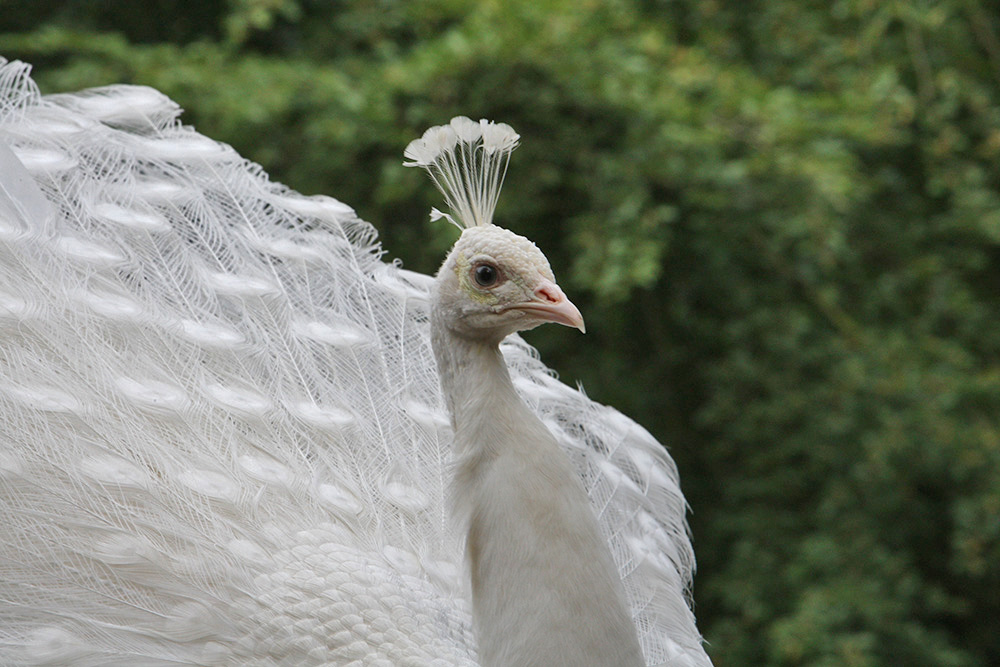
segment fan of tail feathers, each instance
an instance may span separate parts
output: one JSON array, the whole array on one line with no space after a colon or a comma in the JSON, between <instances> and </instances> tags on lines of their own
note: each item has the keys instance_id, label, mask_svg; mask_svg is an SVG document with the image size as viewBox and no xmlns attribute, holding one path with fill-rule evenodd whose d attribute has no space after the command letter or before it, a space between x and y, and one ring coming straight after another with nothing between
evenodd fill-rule
<instances>
[{"instance_id":1,"label":"fan of tail feathers","mask_svg":"<svg viewBox=\"0 0 1000 667\"><path fill-rule=\"evenodd\" d=\"M178 122L179 107L151 88L119 86L41 98L25 64L0 60L0 497L0 665L475 665L475 652L459 542L446 511L451 435L429 343L427 313L429 278L383 262L374 230L347 206L331 198L302 196L268 180L260 167ZM557 381L526 344L514 336L502 346L519 391L556 434L578 468L621 573L648 665L708 665L686 597L694 563L676 469L659 444L633 422Z\"/></svg>"}]
</instances>

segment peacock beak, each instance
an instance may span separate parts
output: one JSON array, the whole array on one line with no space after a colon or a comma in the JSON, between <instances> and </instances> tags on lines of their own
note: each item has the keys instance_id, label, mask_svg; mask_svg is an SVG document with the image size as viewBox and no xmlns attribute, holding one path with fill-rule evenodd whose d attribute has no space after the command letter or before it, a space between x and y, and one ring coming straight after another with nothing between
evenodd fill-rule
<instances>
[{"instance_id":1,"label":"peacock beak","mask_svg":"<svg viewBox=\"0 0 1000 667\"><path fill-rule=\"evenodd\" d=\"M524 311L531 316L544 322L556 323L579 329L582 333L586 332L583 316L578 309L566 296L559 286L544 278L539 282L534 291L531 300L512 306L512 309Z\"/></svg>"}]
</instances>

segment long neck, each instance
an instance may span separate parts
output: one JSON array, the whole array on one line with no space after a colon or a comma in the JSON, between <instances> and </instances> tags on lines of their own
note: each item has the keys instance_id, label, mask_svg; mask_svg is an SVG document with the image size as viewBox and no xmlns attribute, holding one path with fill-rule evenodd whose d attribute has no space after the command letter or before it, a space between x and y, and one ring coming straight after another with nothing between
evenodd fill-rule
<instances>
[{"instance_id":1,"label":"long neck","mask_svg":"<svg viewBox=\"0 0 1000 667\"><path fill-rule=\"evenodd\" d=\"M481 664L485 667L524 665L555 667L642 667L643 660L610 551L600 532L584 491L554 437L517 395L497 343L473 341L451 332L436 309L432 314L432 342L455 433L456 461L453 495L454 508L466 531L466 546Z\"/></svg>"},{"instance_id":2,"label":"long neck","mask_svg":"<svg viewBox=\"0 0 1000 667\"><path fill-rule=\"evenodd\" d=\"M460 455L469 453L465 449L472 446L489 449L491 442L474 436L474 432L489 428L488 414L493 421L507 417L525 419L536 419L521 401L514 388L505 362L497 342L490 340L472 340L455 334L438 317L432 316L432 343L438 366L442 388L455 432Z\"/></svg>"}]
</instances>

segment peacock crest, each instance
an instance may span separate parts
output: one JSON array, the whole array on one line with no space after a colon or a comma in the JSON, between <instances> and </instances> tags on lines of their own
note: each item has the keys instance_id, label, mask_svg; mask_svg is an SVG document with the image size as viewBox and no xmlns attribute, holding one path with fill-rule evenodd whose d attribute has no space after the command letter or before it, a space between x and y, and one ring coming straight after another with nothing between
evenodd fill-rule
<instances>
[{"instance_id":1,"label":"peacock crest","mask_svg":"<svg viewBox=\"0 0 1000 667\"><path fill-rule=\"evenodd\" d=\"M442 194L454 217L435 208L431 210L431 220L444 218L462 230L478 226L490 225L509 162L510 155L518 145L520 137L509 125L483 119L477 122L465 116L452 118L449 124L431 127L406 147L404 155L408 160L404 166L425 168Z\"/></svg>"}]
</instances>

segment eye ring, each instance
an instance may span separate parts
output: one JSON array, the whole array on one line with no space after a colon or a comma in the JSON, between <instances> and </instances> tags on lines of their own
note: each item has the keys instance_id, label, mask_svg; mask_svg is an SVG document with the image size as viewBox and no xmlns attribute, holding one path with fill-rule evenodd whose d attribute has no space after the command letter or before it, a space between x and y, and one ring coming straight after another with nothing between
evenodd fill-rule
<instances>
[{"instance_id":1,"label":"eye ring","mask_svg":"<svg viewBox=\"0 0 1000 667\"><path fill-rule=\"evenodd\" d=\"M501 273L498 267L490 263L483 262L474 266L472 270L472 275L473 279L478 286L485 288L493 287L501 282Z\"/></svg>"}]
</instances>

